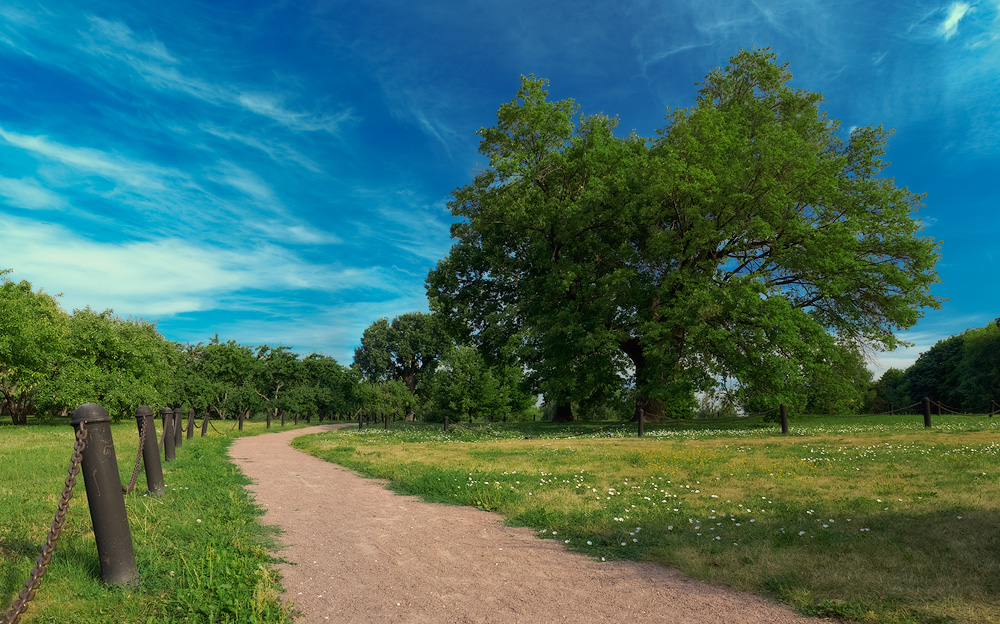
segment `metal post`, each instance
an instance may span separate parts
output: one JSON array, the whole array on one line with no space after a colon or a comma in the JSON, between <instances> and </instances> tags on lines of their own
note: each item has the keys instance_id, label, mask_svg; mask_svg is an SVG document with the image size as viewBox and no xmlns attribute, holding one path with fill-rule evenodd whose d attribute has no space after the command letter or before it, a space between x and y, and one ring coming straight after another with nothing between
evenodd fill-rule
<instances>
[{"instance_id":1,"label":"metal post","mask_svg":"<svg viewBox=\"0 0 1000 624\"><path fill-rule=\"evenodd\" d=\"M286 415L284 411L282 409L281 416L281 426L284 427L286 423Z\"/></svg>"},{"instance_id":2,"label":"metal post","mask_svg":"<svg viewBox=\"0 0 1000 624\"><path fill-rule=\"evenodd\" d=\"M209 424L209 414L207 411L202 414L201 437L205 437L207 433L207 429Z\"/></svg>"},{"instance_id":3,"label":"metal post","mask_svg":"<svg viewBox=\"0 0 1000 624\"><path fill-rule=\"evenodd\" d=\"M270 430L271 426L271 414L269 410L266 413L266 429Z\"/></svg>"},{"instance_id":4,"label":"metal post","mask_svg":"<svg viewBox=\"0 0 1000 624\"><path fill-rule=\"evenodd\" d=\"M306 422L307 424L311 424L311 411L307 411L306 416Z\"/></svg>"},{"instance_id":5,"label":"metal post","mask_svg":"<svg viewBox=\"0 0 1000 624\"><path fill-rule=\"evenodd\" d=\"M194 427L195 411L189 408L187 420L187 425L186 438L190 440L193 436Z\"/></svg>"},{"instance_id":6,"label":"metal post","mask_svg":"<svg viewBox=\"0 0 1000 624\"><path fill-rule=\"evenodd\" d=\"M87 445L82 454L82 470L99 558L102 577L105 583L131 585L139 582L132 540L126 512L110 426L111 420L106 410L98 404L89 403L80 406L74 411L71 421L75 429L86 427L88 434Z\"/></svg>"},{"instance_id":7,"label":"metal post","mask_svg":"<svg viewBox=\"0 0 1000 624\"><path fill-rule=\"evenodd\" d=\"M789 430L788 426L787 413L787 406L784 404L780 404L780 419L782 434L787 434Z\"/></svg>"},{"instance_id":8,"label":"metal post","mask_svg":"<svg viewBox=\"0 0 1000 624\"><path fill-rule=\"evenodd\" d=\"M297 411L296 410L294 417L294 424L297 425L298 425L299 416L299 412Z\"/></svg>"},{"instance_id":9,"label":"metal post","mask_svg":"<svg viewBox=\"0 0 1000 624\"><path fill-rule=\"evenodd\" d=\"M173 409L164 407L161 412L163 426L163 438L164 461L173 461L175 458L175 452L173 428L174 417L173 416Z\"/></svg>"},{"instance_id":10,"label":"metal post","mask_svg":"<svg viewBox=\"0 0 1000 624\"><path fill-rule=\"evenodd\" d=\"M182 413L180 408L176 407L173 411L174 417L174 439L175 449L179 449L182 448L183 440L183 432Z\"/></svg>"},{"instance_id":11,"label":"metal post","mask_svg":"<svg viewBox=\"0 0 1000 624\"><path fill-rule=\"evenodd\" d=\"M444 422L444 431L446 434L448 430L449 420L447 413L446 415L445 413Z\"/></svg>"},{"instance_id":12,"label":"metal post","mask_svg":"<svg viewBox=\"0 0 1000 624\"><path fill-rule=\"evenodd\" d=\"M924 423L925 428L930 428L932 425L931 421L930 400L928 397L924 397L922 400Z\"/></svg>"},{"instance_id":13,"label":"metal post","mask_svg":"<svg viewBox=\"0 0 1000 624\"><path fill-rule=\"evenodd\" d=\"M387 413L383 415L384 421L384 428L387 432L389 429L389 414Z\"/></svg>"},{"instance_id":14,"label":"metal post","mask_svg":"<svg viewBox=\"0 0 1000 624\"><path fill-rule=\"evenodd\" d=\"M243 431L244 425L244 412L241 410L238 417L238 429L239 431Z\"/></svg>"},{"instance_id":15,"label":"metal post","mask_svg":"<svg viewBox=\"0 0 1000 624\"><path fill-rule=\"evenodd\" d=\"M640 408L639 410L638 427L638 437L644 437L644 410Z\"/></svg>"},{"instance_id":16,"label":"metal post","mask_svg":"<svg viewBox=\"0 0 1000 624\"><path fill-rule=\"evenodd\" d=\"M165 492L164 483L156 435L154 412L147 406L143 405L137 408L135 416L141 437L142 431L146 430L143 449L143 462L146 478L148 491L155 496L162 496Z\"/></svg>"}]
</instances>

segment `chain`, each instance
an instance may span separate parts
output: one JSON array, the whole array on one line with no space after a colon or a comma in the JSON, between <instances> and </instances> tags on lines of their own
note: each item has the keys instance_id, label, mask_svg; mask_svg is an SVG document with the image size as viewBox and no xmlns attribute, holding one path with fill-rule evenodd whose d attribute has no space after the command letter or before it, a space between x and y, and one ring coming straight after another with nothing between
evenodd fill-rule
<instances>
[{"instance_id":1,"label":"chain","mask_svg":"<svg viewBox=\"0 0 1000 624\"><path fill-rule=\"evenodd\" d=\"M142 466L143 453L147 430L145 417L142 421L142 426L140 429L140 438L137 456L131 478L128 485L122 487L123 494L128 494L134 489L138 475Z\"/></svg>"},{"instance_id":2,"label":"chain","mask_svg":"<svg viewBox=\"0 0 1000 624\"><path fill-rule=\"evenodd\" d=\"M80 468L82 453L86 445L87 432L82 423L76 433L76 440L71 458L71 462L60 502L45 544L41 553L37 558L35 567L31 570L28 580L9 610L4 615L4 624L18 624L21 615L28 609L28 604L34 597L49 563L57 540L61 532L68 507Z\"/></svg>"}]
</instances>

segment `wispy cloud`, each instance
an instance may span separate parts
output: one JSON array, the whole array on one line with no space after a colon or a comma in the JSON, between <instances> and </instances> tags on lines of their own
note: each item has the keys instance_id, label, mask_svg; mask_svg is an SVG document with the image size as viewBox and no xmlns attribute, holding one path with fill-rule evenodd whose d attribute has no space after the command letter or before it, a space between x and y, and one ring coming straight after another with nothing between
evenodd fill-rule
<instances>
[{"instance_id":1,"label":"wispy cloud","mask_svg":"<svg viewBox=\"0 0 1000 624\"><path fill-rule=\"evenodd\" d=\"M950 6L946 19L939 25L939 32L946 40L949 39L957 33L959 24L963 17L971 10L971 5L964 2L955 2Z\"/></svg>"},{"instance_id":2,"label":"wispy cloud","mask_svg":"<svg viewBox=\"0 0 1000 624\"><path fill-rule=\"evenodd\" d=\"M26 209L41 209L58 210L66 207L66 202L63 197L40 184L36 179L32 178L13 179L13 178L0 177L0 196L4 197L9 205Z\"/></svg>"},{"instance_id":3,"label":"wispy cloud","mask_svg":"<svg viewBox=\"0 0 1000 624\"><path fill-rule=\"evenodd\" d=\"M225 300L240 292L266 289L273 292L304 289L328 293L336 293L356 289L395 292L396 287L384 271L376 267L337 269L326 264L311 263L280 247L260 244L241 248L208 247L182 239L160 238L152 240L109 243L94 242L60 225L39 223L0 214L0 225L6 244L0 254L0 265L28 273L49 291L64 293L66 308L109 307L124 313L148 317L226 308Z\"/></svg>"}]
</instances>

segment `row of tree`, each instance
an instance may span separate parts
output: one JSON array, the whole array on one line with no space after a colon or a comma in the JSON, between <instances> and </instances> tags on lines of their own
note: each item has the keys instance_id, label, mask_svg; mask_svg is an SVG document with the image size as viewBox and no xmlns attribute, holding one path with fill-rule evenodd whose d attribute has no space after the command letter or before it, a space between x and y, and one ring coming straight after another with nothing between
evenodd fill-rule
<instances>
[{"instance_id":1,"label":"row of tree","mask_svg":"<svg viewBox=\"0 0 1000 624\"><path fill-rule=\"evenodd\" d=\"M0 292L0 411L16 424L26 424L28 414L63 414L85 402L101 403L115 418L133 413L138 405L181 407L207 412L218 419L263 414L355 415L362 410L370 414L413 412L413 400L404 383L390 380L364 381L357 371L346 368L327 356L316 354L302 357L281 346L251 347L217 338L194 345L168 342L149 321L138 319L122 319L109 310L97 312L87 308L68 314L61 309L56 298L24 281L15 282L4 277Z\"/></svg>"},{"instance_id":2,"label":"row of tree","mask_svg":"<svg viewBox=\"0 0 1000 624\"><path fill-rule=\"evenodd\" d=\"M971 329L938 342L930 349L919 356L915 363L905 370L889 368L875 384L877 411L887 411L907 406L925 397L956 410L979 412L991 412L996 409L994 401L1000 401L1000 318L984 327Z\"/></svg>"}]
</instances>

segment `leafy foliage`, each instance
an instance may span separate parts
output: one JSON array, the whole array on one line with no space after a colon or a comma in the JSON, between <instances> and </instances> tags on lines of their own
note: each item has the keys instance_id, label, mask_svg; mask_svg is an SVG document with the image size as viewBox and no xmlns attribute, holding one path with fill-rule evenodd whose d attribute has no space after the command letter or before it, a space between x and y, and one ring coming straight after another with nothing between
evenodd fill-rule
<instances>
[{"instance_id":1,"label":"leafy foliage","mask_svg":"<svg viewBox=\"0 0 1000 624\"><path fill-rule=\"evenodd\" d=\"M826 393L844 394L850 375L829 375L831 368L846 365L842 344L853 342L878 350L896 347L895 331L915 324L921 308L940 305L929 289L936 281L937 242L922 236L915 214L921 197L881 176L888 132L877 126L854 129L845 141L838 124L820 111L821 95L788 87L792 74L765 50L741 51L725 69L710 71L692 108L671 110L657 140L615 136L616 120L603 115L581 116L573 100L547 101L546 81L525 77L515 99L501 106L494 127L480 129L480 151L490 159L490 168L453 193L452 213L466 220L452 227L456 245L427 279L432 305L491 355L512 349L525 362L539 388L557 405L611 394L632 378L639 407L654 415L691 413L697 393L721 383L735 390L741 402L806 409L811 385L825 377Z\"/></svg>"},{"instance_id":2,"label":"leafy foliage","mask_svg":"<svg viewBox=\"0 0 1000 624\"><path fill-rule=\"evenodd\" d=\"M11 416L13 424L26 424L29 393L46 380L63 359L65 354L69 320L54 298L41 290L33 291L30 283L26 281L15 283L4 277L0 290L0 394L3 400L2 411ZM10 271L0 271L1 277Z\"/></svg>"}]
</instances>

